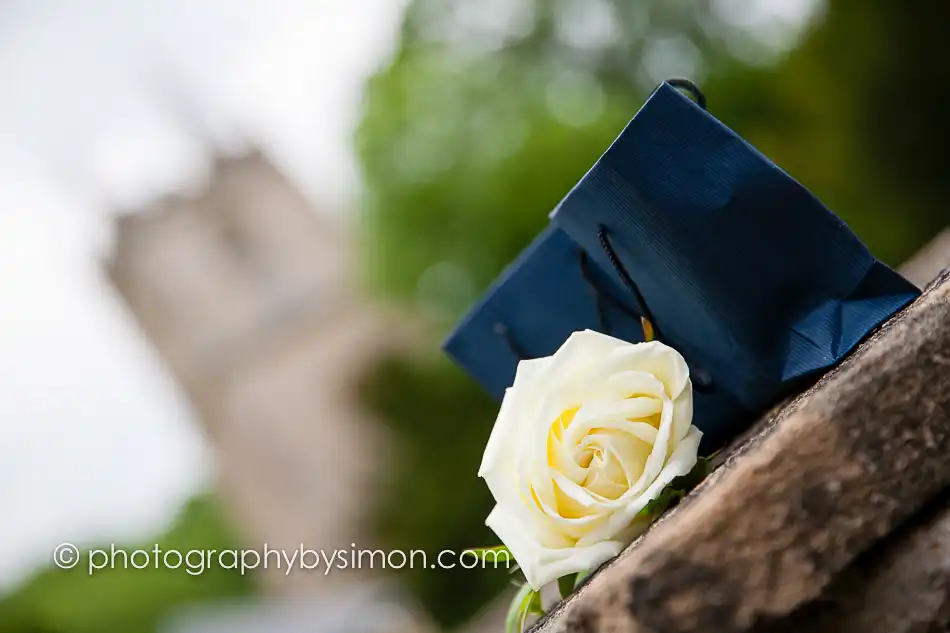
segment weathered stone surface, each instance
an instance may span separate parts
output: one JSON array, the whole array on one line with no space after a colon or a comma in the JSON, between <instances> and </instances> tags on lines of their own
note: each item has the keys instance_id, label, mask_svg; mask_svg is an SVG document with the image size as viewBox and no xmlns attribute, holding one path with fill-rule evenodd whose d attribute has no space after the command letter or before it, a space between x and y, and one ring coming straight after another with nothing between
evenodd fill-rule
<instances>
[{"instance_id":1,"label":"weathered stone surface","mask_svg":"<svg viewBox=\"0 0 950 633\"><path fill-rule=\"evenodd\" d=\"M537 631L638 631L734 633L757 630L780 630L790 613L804 618L808 605L830 590L839 573L950 484L950 273L944 272L922 297L887 323L840 366L799 397L777 409L761 424L759 434L747 439L704 484L540 624Z\"/></svg>"},{"instance_id":2,"label":"weathered stone surface","mask_svg":"<svg viewBox=\"0 0 950 633\"><path fill-rule=\"evenodd\" d=\"M882 543L866 553L836 578L819 600L806 606L775 629L789 631L809 631L815 633L926 633L947 632L950 619L950 495L947 491L916 516L913 521L885 539Z\"/></svg>"}]
</instances>

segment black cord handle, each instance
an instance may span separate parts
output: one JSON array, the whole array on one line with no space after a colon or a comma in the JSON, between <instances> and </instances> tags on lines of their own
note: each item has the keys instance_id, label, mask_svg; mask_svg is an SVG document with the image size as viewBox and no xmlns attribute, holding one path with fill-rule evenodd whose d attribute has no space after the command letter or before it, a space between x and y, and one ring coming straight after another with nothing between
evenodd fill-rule
<instances>
[{"instance_id":1,"label":"black cord handle","mask_svg":"<svg viewBox=\"0 0 950 633\"><path fill-rule=\"evenodd\" d=\"M579 263L582 275L593 292L598 324L598 330L609 334L611 330L603 304L601 291L594 281L592 275L590 268L589 259L586 252L582 250L579 253Z\"/></svg>"},{"instance_id":2,"label":"black cord handle","mask_svg":"<svg viewBox=\"0 0 950 633\"><path fill-rule=\"evenodd\" d=\"M613 247L606 227L602 224L598 226L597 236L601 246L608 259L624 285L634 298L641 317L641 324L643 328L644 340L663 339L658 326L643 297L641 292L620 261Z\"/></svg>"},{"instance_id":3,"label":"black cord handle","mask_svg":"<svg viewBox=\"0 0 950 633\"><path fill-rule=\"evenodd\" d=\"M705 96L695 83L690 80L682 78L673 78L666 80L666 83L682 91L684 91L690 94L696 102L698 106L704 110L706 110L706 98Z\"/></svg>"}]
</instances>

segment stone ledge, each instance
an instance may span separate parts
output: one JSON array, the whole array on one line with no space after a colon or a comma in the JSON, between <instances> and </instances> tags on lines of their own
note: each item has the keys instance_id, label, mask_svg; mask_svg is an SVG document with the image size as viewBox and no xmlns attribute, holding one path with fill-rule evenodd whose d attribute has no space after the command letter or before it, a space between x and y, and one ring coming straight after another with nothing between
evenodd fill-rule
<instances>
[{"instance_id":1,"label":"stone ledge","mask_svg":"<svg viewBox=\"0 0 950 633\"><path fill-rule=\"evenodd\" d=\"M786 628L779 624L828 592L839 573L950 485L950 311L950 271L944 271L918 300L894 317L838 367L803 394L765 417L758 433L744 441L702 486L540 623L537 632L643 631L732 633Z\"/></svg>"},{"instance_id":2,"label":"stone ledge","mask_svg":"<svg viewBox=\"0 0 950 633\"><path fill-rule=\"evenodd\" d=\"M809 631L815 633L933 633L946 630L950 617L950 495L947 491L917 515L913 520L860 557L835 579L821 598L795 613L779 629L785 631Z\"/></svg>"}]
</instances>

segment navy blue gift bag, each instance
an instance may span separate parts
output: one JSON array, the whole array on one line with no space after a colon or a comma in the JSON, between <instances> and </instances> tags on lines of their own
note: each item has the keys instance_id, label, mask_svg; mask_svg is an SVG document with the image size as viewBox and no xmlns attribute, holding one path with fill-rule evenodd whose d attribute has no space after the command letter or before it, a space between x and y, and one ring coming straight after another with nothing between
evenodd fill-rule
<instances>
[{"instance_id":1,"label":"navy blue gift bag","mask_svg":"<svg viewBox=\"0 0 950 633\"><path fill-rule=\"evenodd\" d=\"M574 330L593 329L633 342L644 340L639 317L646 316L655 327L656 338L678 350L689 363L695 391L694 424L704 432L704 450L715 450L748 426L754 417L806 380L812 380L838 362L873 329L920 294L916 287L873 257L847 226L801 185L703 109L702 96L688 83L680 82L698 94L697 104L670 83L661 84L606 152L554 210L551 225L506 270L445 343L446 352L497 398L511 385L518 359L551 355Z\"/></svg>"}]
</instances>

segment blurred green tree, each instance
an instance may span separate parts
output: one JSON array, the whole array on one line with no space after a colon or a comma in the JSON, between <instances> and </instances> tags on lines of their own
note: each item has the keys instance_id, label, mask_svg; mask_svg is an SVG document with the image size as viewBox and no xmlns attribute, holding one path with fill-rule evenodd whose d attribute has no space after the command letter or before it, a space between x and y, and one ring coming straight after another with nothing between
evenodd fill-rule
<instances>
[{"instance_id":1,"label":"blurred green tree","mask_svg":"<svg viewBox=\"0 0 950 633\"><path fill-rule=\"evenodd\" d=\"M38 573L13 593L0 598L0 633L153 633L172 609L191 604L250 596L255 591L250 577L240 576L240 571L211 567L199 575L189 575L183 567L177 570L151 567L143 569L125 568L120 564L88 575L87 553L83 553L79 566L69 570L49 568ZM185 553L193 549L234 549L239 547L213 498L204 496L190 500L170 529L147 544L123 546L123 550L129 552L139 549L151 550L157 542L164 551L175 550Z\"/></svg>"},{"instance_id":2,"label":"blurred green tree","mask_svg":"<svg viewBox=\"0 0 950 633\"><path fill-rule=\"evenodd\" d=\"M446 549L459 552L467 548L497 544L497 539L483 523L492 506L492 499L484 485L474 474L480 461L487 421L492 419L497 404L479 389L473 389L468 378L444 359L431 357L410 362L402 358L388 358L369 378L362 393L395 433L397 459L381 482L375 527L389 547L407 549L424 549L433 554ZM451 570L407 569L400 572L400 578L412 587L416 596L442 624L451 626L460 623L512 579L505 569L471 570L456 568ZM426 396L420 397L421 385L426 385Z\"/></svg>"},{"instance_id":3,"label":"blurred green tree","mask_svg":"<svg viewBox=\"0 0 950 633\"><path fill-rule=\"evenodd\" d=\"M364 115L355 139L366 185L361 208L363 272L375 291L413 306L438 337L547 222L547 215L607 147L659 80L675 75L697 79L708 97L710 110L823 199L888 263L898 264L950 220L944 205L947 126L943 121L950 90L938 28L947 9L938 3L862 3L857 0L801 1L797 18L753 21L754 6L734 0L487 0L483 2L413 0L406 13L399 46L391 62L367 83ZM380 535L393 547L445 548L486 544L482 522L492 502L474 475L497 408L446 361L423 356L387 359L366 380L367 401L398 433L403 460L387 478L377 520ZM438 573L411 576L413 587L442 622L451 626L464 620L503 579L470 571L449 583Z\"/></svg>"},{"instance_id":4,"label":"blurred green tree","mask_svg":"<svg viewBox=\"0 0 950 633\"><path fill-rule=\"evenodd\" d=\"M465 3L418 0L409 6L402 31L402 43L392 63L368 82L365 113L356 141L366 183L363 205L365 269L375 287L388 295L417 302L441 316L456 317L506 264L545 225L547 214L607 147L667 68L706 73L720 65L721 49L699 24L715 20L705 3L646 1L616 4L600 0Z\"/></svg>"}]
</instances>

